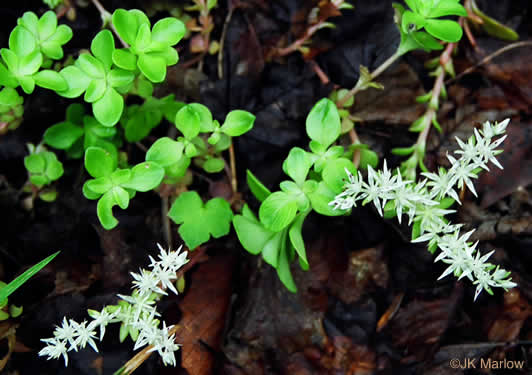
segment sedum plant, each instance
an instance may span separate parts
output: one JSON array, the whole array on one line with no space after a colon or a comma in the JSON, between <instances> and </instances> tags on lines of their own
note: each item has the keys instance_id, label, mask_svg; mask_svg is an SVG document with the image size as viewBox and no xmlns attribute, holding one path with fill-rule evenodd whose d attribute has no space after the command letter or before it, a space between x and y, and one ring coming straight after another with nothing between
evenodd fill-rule
<instances>
[{"instance_id":1,"label":"sedum plant","mask_svg":"<svg viewBox=\"0 0 532 375\"><path fill-rule=\"evenodd\" d=\"M59 179L63 175L64 171L62 163L57 158L54 152L48 151L42 146L35 146L31 144L28 144L30 154L24 158L24 164L29 174L29 179L32 184L39 188L50 184L54 181Z\"/></svg>"},{"instance_id":2,"label":"sedum plant","mask_svg":"<svg viewBox=\"0 0 532 375\"><path fill-rule=\"evenodd\" d=\"M144 192L151 190L159 185L164 175L164 170L160 165L154 162L146 162L138 164L134 167L121 169L117 167L117 158L105 149L98 147L89 147L85 153L85 167L93 179L89 179L83 186L83 193L87 199L93 200L98 199L97 210L97 214L101 224L106 229L113 229L118 223L112 212L112 208L116 205L123 209L127 209L130 199L134 197L137 191Z\"/></svg>"},{"instance_id":3,"label":"sedum plant","mask_svg":"<svg viewBox=\"0 0 532 375\"><path fill-rule=\"evenodd\" d=\"M310 139L309 152L297 147L292 149L283 164L283 170L290 179L280 183L280 191L272 192L267 188L249 171L247 179L251 192L262 202L257 216L245 205L241 215L234 215L233 224L242 246L249 252L256 255L261 254L263 259L277 270L279 278L292 293L298 291L290 270L290 264L297 256L302 269L309 269L302 233L303 222L311 211L328 216L342 216L343 212L333 210L329 203L343 189L341 180L345 173L345 168L355 174L356 168L350 159L353 154L353 148L346 149L334 144L341 133L341 123L339 114L335 104L325 97L313 107L306 120L306 132Z\"/></svg>"},{"instance_id":4,"label":"sedum plant","mask_svg":"<svg viewBox=\"0 0 532 375\"><path fill-rule=\"evenodd\" d=\"M452 224L443 216L456 211L447 209L455 201L460 203L459 197L455 188L462 189L466 187L476 196L472 179L476 178L479 170L489 170L487 164L490 162L503 169L496 157L501 151L496 149L506 137L504 134L509 120L494 124L485 123L482 130L475 129L474 135L464 142L457 138L460 149L454 152L461 157L447 156L451 164L451 169L440 168L438 173L426 172L422 175L427 178L420 182L409 180L403 180L399 171L395 174L388 170L385 160L382 171L376 171L369 167L367 182L360 173L353 173L346 169L348 180L345 184L343 190L329 205L341 212L347 212L360 201L364 205L372 202L381 216L390 217L397 216L400 223L403 214L407 216L412 227L412 242L428 242L428 248L433 254L438 248L441 252L434 260L448 264L448 268L441 274L440 279L452 273L459 279L466 278L476 284L475 300L484 289L491 295L493 287L500 287L506 290L516 286L509 276L510 272L487 262L493 251L484 255L477 249L478 241L474 243L468 241L474 230L460 235L461 224Z\"/></svg>"},{"instance_id":5,"label":"sedum plant","mask_svg":"<svg viewBox=\"0 0 532 375\"><path fill-rule=\"evenodd\" d=\"M179 294L174 285L177 271L188 262L187 258L187 252L181 252L181 247L175 251L166 251L158 244L160 252L157 261L150 256L150 270L141 269L139 273L132 273L134 292L130 295L117 294L121 300L115 305L104 306L101 311L87 310L91 320L79 323L72 319L63 318L61 326L56 326L52 338L40 339L47 345L39 352L39 356L46 356L48 360L62 358L68 367L68 352L81 350L88 345L98 352L96 341L103 341L107 325L114 323L120 323L120 341L123 342L129 335L135 343L134 350L145 346L149 346L148 352L157 352L160 356L164 365L176 366L175 352L179 349L179 345L175 342L175 326L167 326L164 321L161 328L160 314L156 309L156 303L170 291Z\"/></svg>"}]
</instances>

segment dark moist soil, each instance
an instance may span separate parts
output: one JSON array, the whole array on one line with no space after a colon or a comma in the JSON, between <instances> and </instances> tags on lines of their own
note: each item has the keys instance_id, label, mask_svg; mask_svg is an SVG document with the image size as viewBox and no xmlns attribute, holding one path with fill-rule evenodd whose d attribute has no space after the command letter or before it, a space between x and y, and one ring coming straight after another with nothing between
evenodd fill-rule
<instances>
[{"instance_id":1,"label":"dark moist soil","mask_svg":"<svg viewBox=\"0 0 532 375\"><path fill-rule=\"evenodd\" d=\"M449 99L442 104L438 117L444 132L431 131L426 162L429 169L448 164L444 155L456 147L455 136L467 138L482 121L512 118L500 160L506 169L482 175L476 185L479 199L467 194L453 219L477 230L474 235L482 252L495 249L492 261L510 270L519 287L506 293L497 289L493 297L484 292L474 304L474 286L451 277L436 281L443 268L423 246L409 243L410 230L392 220L383 220L370 207L356 208L349 217L333 218L311 215L306 222L304 231L311 271L292 270L300 293L292 295L283 287L273 269L241 248L234 234L210 242L202 251L191 254L197 264L186 273L186 293L165 299L158 307L167 323L180 325L178 341L183 344L176 368L163 368L155 354L137 370L137 374L309 375L314 374L523 374L532 373L529 361L523 370L480 369L479 358L531 361L532 321L532 188L532 47L511 50L448 85ZM65 161L65 174L57 184L60 196L54 204L36 200L33 209L24 208L27 194L20 192L27 178L23 163L27 142L39 143L46 128L64 119L64 109L71 102L41 88L25 99L24 123L16 130L0 137L0 280L8 281L57 249L62 254L9 298L11 303L24 306L24 314L15 321L17 343L3 374L111 374L134 355L131 343L119 345L117 328L110 328L99 354L89 349L70 354L70 366L65 369L62 360L48 361L36 355L42 347L41 338L52 336L53 328L64 316L85 320L87 310L116 302L116 293L129 292L130 272L147 265L148 255L157 253L156 242L164 243L160 198L154 193L137 194L127 211L114 211L121 224L112 231L103 231L96 217L95 202L84 199L80 188L86 176L80 161ZM181 62L168 72L168 81L156 90L159 96L174 92L180 100L205 103L220 120L232 109L245 109L257 115L254 129L236 142L239 187L252 209L259 208L245 184L245 171L249 168L270 188L275 190L283 177L281 164L292 146L306 147L305 118L311 106L336 86L351 87L357 81L359 64L373 69L392 53L398 42L390 1L355 1L355 9L333 20L338 27L319 31L312 43L313 60L304 60L299 53L273 59L267 57L272 48L286 45L300 35L312 1L280 0L221 1L214 13L213 39L219 39L231 2L236 8L228 24L223 63L224 79L217 78L217 56L206 56L200 74L185 41L179 44ZM413 145L416 135L407 131L409 124L424 112L424 106L415 102L415 97L432 87L433 80L422 66L430 57L423 53L411 53L379 79L387 89L366 91L357 96L353 114L363 120L356 128L362 140L395 167L403 160L389 152L392 147ZM488 14L519 31L521 41L531 38L532 3L524 0L484 1L477 3ZM67 54L77 54L99 30L101 22L97 10L87 1L86 7L77 6L77 20L68 22L75 36L65 49ZM459 73L508 43L475 31L477 50L464 37L454 62ZM46 10L40 1L4 1L0 6L0 46L5 46L16 19L29 9L40 14ZM192 185L205 197L224 194L229 184L222 174L210 185L202 181ZM102 1L109 12L120 7L154 8L156 1L116 1ZM476 359L477 369L452 369L451 359ZM148 141L165 134L171 124L162 123ZM313 67L319 66L331 82L323 85ZM144 157L134 148L130 148L132 161ZM8 352L5 338L0 346L1 358ZM173 226L174 245L182 243ZM169 15L161 10L153 19Z\"/></svg>"}]
</instances>

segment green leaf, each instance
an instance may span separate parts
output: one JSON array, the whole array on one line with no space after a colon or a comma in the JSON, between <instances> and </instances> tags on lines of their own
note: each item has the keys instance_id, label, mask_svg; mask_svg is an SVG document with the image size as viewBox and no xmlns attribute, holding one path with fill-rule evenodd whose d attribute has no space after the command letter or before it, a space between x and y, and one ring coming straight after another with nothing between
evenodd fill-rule
<instances>
[{"instance_id":1,"label":"green leaf","mask_svg":"<svg viewBox=\"0 0 532 375\"><path fill-rule=\"evenodd\" d=\"M39 31L38 30L38 22L39 20L36 14L30 11L27 11L17 21L17 24L22 26L24 27L34 35L38 35Z\"/></svg>"},{"instance_id":2,"label":"green leaf","mask_svg":"<svg viewBox=\"0 0 532 375\"><path fill-rule=\"evenodd\" d=\"M94 79L105 79L105 69L102 63L97 59L93 56L87 53L82 53L78 58L75 63L81 70Z\"/></svg>"},{"instance_id":3,"label":"green leaf","mask_svg":"<svg viewBox=\"0 0 532 375\"><path fill-rule=\"evenodd\" d=\"M306 256L306 252L304 242L302 236L302 229L304 221L308 214L308 213L303 213L297 216L290 228L289 233L289 237L292 245L296 251L300 259L300 265L303 270L309 270L309 264Z\"/></svg>"},{"instance_id":4,"label":"green leaf","mask_svg":"<svg viewBox=\"0 0 532 375\"><path fill-rule=\"evenodd\" d=\"M281 247L286 235L286 230L275 233L271 236L265 244L262 250L262 256L265 261L273 267L277 268L279 264L279 255Z\"/></svg>"},{"instance_id":5,"label":"green leaf","mask_svg":"<svg viewBox=\"0 0 532 375\"><path fill-rule=\"evenodd\" d=\"M296 215L298 206L296 201L293 196L284 192L275 192L268 196L261 205L259 212L260 221L265 225L265 227L275 232L278 232L290 224Z\"/></svg>"},{"instance_id":6,"label":"green leaf","mask_svg":"<svg viewBox=\"0 0 532 375\"><path fill-rule=\"evenodd\" d=\"M156 162L163 167L166 167L176 163L183 157L183 149L184 147L182 143L173 140L167 137L164 137L157 140L148 150L146 154L146 161L151 161Z\"/></svg>"},{"instance_id":7,"label":"green leaf","mask_svg":"<svg viewBox=\"0 0 532 375\"><path fill-rule=\"evenodd\" d=\"M440 0L431 10L429 14L429 18L438 18L446 16L451 16L451 15L467 17L468 16L467 12L463 6L457 1L453 0Z\"/></svg>"},{"instance_id":8,"label":"green leaf","mask_svg":"<svg viewBox=\"0 0 532 375\"><path fill-rule=\"evenodd\" d=\"M94 200L98 199L102 195L101 193L97 193L91 190L89 186L90 186L90 182L95 180L89 180L85 182L82 187L82 192L85 197L90 200Z\"/></svg>"},{"instance_id":9,"label":"green leaf","mask_svg":"<svg viewBox=\"0 0 532 375\"><path fill-rule=\"evenodd\" d=\"M99 59L103 65L104 71L109 71L113 62L112 57L113 53L115 49L114 39L111 31L107 30L102 30L95 36L91 44L91 51L95 57Z\"/></svg>"},{"instance_id":10,"label":"green leaf","mask_svg":"<svg viewBox=\"0 0 532 375\"><path fill-rule=\"evenodd\" d=\"M99 147L89 147L85 152L85 157L84 159L85 167L88 172L92 177L96 178L105 176L109 176L115 170L117 166L117 162L116 158L113 158L110 152Z\"/></svg>"},{"instance_id":11,"label":"green leaf","mask_svg":"<svg viewBox=\"0 0 532 375\"><path fill-rule=\"evenodd\" d=\"M153 26L152 33L152 41L168 46L172 46L178 43L182 39L185 34L186 30L185 26L182 22L175 18L168 17L160 20Z\"/></svg>"},{"instance_id":12,"label":"green leaf","mask_svg":"<svg viewBox=\"0 0 532 375\"><path fill-rule=\"evenodd\" d=\"M43 59L42 54L37 50L31 52L27 55L21 58L20 61L18 74L26 76L35 74L41 66Z\"/></svg>"},{"instance_id":13,"label":"green leaf","mask_svg":"<svg viewBox=\"0 0 532 375\"><path fill-rule=\"evenodd\" d=\"M425 18L416 13L409 11L404 11L402 18L402 23L401 27L405 33L409 33L420 29L424 27L426 22Z\"/></svg>"},{"instance_id":14,"label":"green leaf","mask_svg":"<svg viewBox=\"0 0 532 375\"><path fill-rule=\"evenodd\" d=\"M61 251L58 251L44 259L30 268L13 280L7 285L0 289L0 304L3 304L9 296L21 286L25 283L34 275L38 272L54 259Z\"/></svg>"},{"instance_id":15,"label":"green leaf","mask_svg":"<svg viewBox=\"0 0 532 375\"><path fill-rule=\"evenodd\" d=\"M337 108L333 102L327 98L323 98L313 107L306 119L306 130L309 137L313 140L319 142L322 146L326 148L336 140L340 134L341 128L341 123Z\"/></svg>"},{"instance_id":16,"label":"green leaf","mask_svg":"<svg viewBox=\"0 0 532 375\"><path fill-rule=\"evenodd\" d=\"M123 9L116 9L112 16L112 22L121 38L129 45L133 45L138 31L139 25L138 18L134 14Z\"/></svg>"},{"instance_id":17,"label":"green leaf","mask_svg":"<svg viewBox=\"0 0 532 375\"><path fill-rule=\"evenodd\" d=\"M35 83L39 86L45 88L55 91L62 92L68 89L69 87L65 79L58 72L51 70L42 70L33 76L34 80L35 78Z\"/></svg>"},{"instance_id":18,"label":"green leaf","mask_svg":"<svg viewBox=\"0 0 532 375\"><path fill-rule=\"evenodd\" d=\"M24 158L24 164L27 170L31 173L44 173L46 166L46 161L44 157L40 154L30 154Z\"/></svg>"},{"instance_id":19,"label":"green leaf","mask_svg":"<svg viewBox=\"0 0 532 375\"><path fill-rule=\"evenodd\" d=\"M131 178L132 174L131 170L127 169L117 169L111 174L110 178L113 185L122 185L128 182Z\"/></svg>"},{"instance_id":20,"label":"green leaf","mask_svg":"<svg viewBox=\"0 0 532 375\"><path fill-rule=\"evenodd\" d=\"M64 172L62 164L57 158L54 152L42 152L43 156L45 157L46 163L46 168L45 172L46 177L53 181L58 179L62 176Z\"/></svg>"},{"instance_id":21,"label":"green leaf","mask_svg":"<svg viewBox=\"0 0 532 375\"><path fill-rule=\"evenodd\" d=\"M286 240L282 239L279 257L279 264L277 268L277 273L279 278L288 290L293 293L297 293L297 287L293 279L290 269L290 262L288 256Z\"/></svg>"},{"instance_id":22,"label":"green leaf","mask_svg":"<svg viewBox=\"0 0 532 375\"><path fill-rule=\"evenodd\" d=\"M200 132L210 132L214 130L213 118L211 113L209 109L205 105L198 103L191 103L186 105L199 116L200 122Z\"/></svg>"},{"instance_id":23,"label":"green leaf","mask_svg":"<svg viewBox=\"0 0 532 375\"><path fill-rule=\"evenodd\" d=\"M88 75L84 73L81 69L76 66L68 66L60 71L59 74L63 77L69 87L64 91L58 92L58 94L64 97L69 98L74 98L79 96L85 91L92 80Z\"/></svg>"},{"instance_id":24,"label":"green leaf","mask_svg":"<svg viewBox=\"0 0 532 375\"><path fill-rule=\"evenodd\" d=\"M115 186L111 191L113 195L115 201L118 205L119 207L126 210L129 204L129 195L127 191L121 187L119 186Z\"/></svg>"},{"instance_id":25,"label":"green leaf","mask_svg":"<svg viewBox=\"0 0 532 375\"><path fill-rule=\"evenodd\" d=\"M33 35L25 28L21 26L16 26L11 33L9 39L9 47L17 56L22 57L27 55L32 52L36 50L36 41Z\"/></svg>"},{"instance_id":26,"label":"green leaf","mask_svg":"<svg viewBox=\"0 0 532 375\"><path fill-rule=\"evenodd\" d=\"M26 94L30 94L33 92L35 84L35 81L30 77L18 77L19 81L20 84L23 90Z\"/></svg>"},{"instance_id":27,"label":"green leaf","mask_svg":"<svg viewBox=\"0 0 532 375\"><path fill-rule=\"evenodd\" d=\"M233 225L234 227L240 242L245 249L252 254L256 255L260 253L269 239L275 235L275 233L267 229L255 218L246 217L242 215L236 215L233 219Z\"/></svg>"},{"instance_id":28,"label":"green leaf","mask_svg":"<svg viewBox=\"0 0 532 375\"><path fill-rule=\"evenodd\" d=\"M96 79L98 80L92 80L88 86L85 93L84 98L85 102L91 103L95 102L101 98L102 98L107 88L107 84L105 80L101 79Z\"/></svg>"},{"instance_id":29,"label":"green leaf","mask_svg":"<svg viewBox=\"0 0 532 375\"><path fill-rule=\"evenodd\" d=\"M251 191L256 198L261 202L263 202L271 193L272 192L261 183L258 179L250 170L246 170L247 176L247 183Z\"/></svg>"},{"instance_id":30,"label":"green leaf","mask_svg":"<svg viewBox=\"0 0 532 375\"><path fill-rule=\"evenodd\" d=\"M112 69L108 75L107 79L111 87L120 87L128 85L134 81L135 75L131 72L125 70L119 69Z\"/></svg>"},{"instance_id":31,"label":"green leaf","mask_svg":"<svg viewBox=\"0 0 532 375\"><path fill-rule=\"evenodd\" d=\"M225 162L224 159L218 158L208 158L203 165L203 168L206 172L211 173L217 173L223 170L225 166Z\"/></svg>"},{"instance_id":32,"label":"green leaf","mask_svg":"<svg viewBox=\"0 0 532 375\"><path fill-rule=\"evenodd\" d=\"M152 82L156 83L163 82L165 78L166 74L166 63L163 58L159 57L152 56L148 54L144 54L139 57L138 62L138 66L141 72Z\"/></svg>"},{"instance_id":33,"label":"green leaf","mask_svg":"<svg viewBox=\"0 0 532 375\"><path fill-rule=\"evenodd\" d=\"M295 181L297 185L302 186L312 165L312 161L307 152L302 149L298 147L293 147L290 151L288 156L282 165L283 171Z\"/></svg>"},{"instance_id":34,"label":"green leaf","mask_svg":"<svg viewBox=\"0 0 532 375\"><path fill-rule=\"evenodd\" d=\"M436 50L440 50L444 48L434 37L423 31L415 32L410 33L412 39L414 39L417 44L416 48L412 49L423 49L427 51Z\"/></svg>"},{"instance_id":35,"label":"green leaf","mask_svg":"<svg viewBox=\"0 0 532 375\"><path fill-rule=\"evenodd\" d=\"M143 25L140 25L135 39L134 46L136 51L141 53L146 51L150 45L152 41L151 38L151 33L149 25L145 24L141 24Z\"/></svg>"},{"instance_id":36,"label":"green leaf","mask_svg":"<svg viewBox=\"0 0 532 375\"><path fill-rule=\"evenodd\" d=\"M114 228L119 223L113 215L112 209L117 203L114 196L112 191L108 191L98 200L97 207L97 215L102 226L104 228L107 230Z\"/></svg>"},{"instance_id":37,"label":"green leaf","mask_svg":"<svg viewBox=\"0 0 532 375\"><path fill-rule=\"evenodd\" d=\"M114 63L120 68L130 71L134 71L137 66L137 56L125 49L118 49L113 52L112 58Z\"/></svg>"},{"instance_id":38,"label":"green leaf","mask_svg":"<svg viewBox=\"0 0 532 375\"><path fill-rule=\"evenodd\" d=\"M60 149L67 149L73 145L76 140L80 138L84 134L83 129L69 122L63 122L54 125L48 128L45 132L43 136L45 143L55 148Z\"/></svg>"},{"instance_id":39,"label":"green leaf","mask_svg":"<svg viewBox=\"0 0 532 375\"><path fill-rule=\"evenodd\" d=\"M462 30L460 26L457 22L450 20L443 20L431 19L426 21L425 29L428 33L437 38L444 41L449 42L457 42L461 39L462 35Z\"/></svg>"},{"instance_id":40,"label":"green leaf","mask_svg":"<svg viewBox=\"0 0 532 375\"><path fill-rule=\"evenodd\" d=\"M205 225L214 238L219 238L228 234L230 230L230 226L233 215L230 204L225 200L221 198L213 198L207 202L204 209L205 211Z\"/></svg>"},{"instance_id":41,"label":"green leaf","mask_svg":"<svg viewBox=\"0 0 532 375\"><path fill-rule=\"evenodd\" d=\"M367 166L371 166L375 169L379 161L377 153L371 150L367 149L363 149L361 150L360 151L360 162L359 166L363 169L367 169L369 167Z\"/></svg>"},{"instance_id":42,"label":"green leaf","mask_svg":"<svg viewBox=\"0 0 532 375\"><path fill-rule=\"evenodd\" d=\"M234 137L239 136L249 131L253 126L255 120L255 116L247 111L241 110L232 110L227 116L224 123L221 128L221 131L230 136Z\"/></svg>"},{"instance_id":43,"label":"green leaf","mask_svg":"<svg viewBox=\"0 0 532 375\"><path fill-rule=\"evenodd\" d=\"M42 15L37 24L38 32L40 40L45 40L49 38L56 31L57 25L57 19L56 14L52 11L47 11Z\"/></svg>"},{"instance_id":44,"label":"green leaf","mask_svg":"<svg viewBox=\"0 0 532 375\"><path fill-rule=\"evenodd\" d=\"M91 192L98 194L98 198L101 194L103 194L112 189L113 188L113 184L110 176L104 176L94 179L88 180L86 183L86 188Z\"/></svg>"},{"instance_id":45,"label":"green leaf","mask_svg":"<svg viewBox=\"0 0 532 375\"><path fill-rule=\"evenodd\" d=\"M95 102L93 104L93 112L95 117L99 122L105 126L114 126L119 120L122 114L124 106L124 102L123 98L115 89L108 87L103 96Z\"/></svg>"},{"instance_id":46,"label":"green leaf","mask_svg":"<svg viewBox=\"0 0 532 375\"><path fill-rule=\"evenodd\" d=\"M346 169L353 174L357 173L355 167L351 161L345 158L338 158L340 159L329 160L326 164L323 170L322 175L323 180L327 186L330 190L337 194L341 193L343 191L343 187L347 178Z\"/></svg>"},{"instance_id":47,"label":"green leaf","mask_svg":"<svg viewBox=\"0 0 532 375\"><path fill-rule=\"evenodd\" d=\"M317 190L311 193L307 194L311 202L312 208L317 212L322 215L329 216L342 216L346 212L339 209L335 210L328 204L335 199L336 195L327 185L324 181L319 182Z\"/></svg>"},{"instance_id":48,"label":"green leaf","mask_svg":"<svg viewBox=\"0 0 532 375\"><path fill-rule=\"evenodd\" d=\"M204 207L202 201L196 191L188 191L180 195L172 205L168 215L176 224L182 224L179 228L179 232L185 243L191 250L208 241L211 235L216 238L223 236L229 233L232 216L232 212L228 202L220 198L211 199Z\"/></svg>"},{"instance_id":49,"label":"green leaf","mask_svg":"<svg viewBox=\"0 0 532 375\"><path fill-rule=\"evenodd\" d=\"M144 192L154 189L159 186L163 178L165 173L164 168L155 162L148 161L139 164L132 168L132 175L130 180L126 183L121 186L133 189L137 191Z\"/></svg>"},{"instance_id":50,"label":"green leaf","mask_svg":"<svg viewBox=\"0 0 532 375\"><path fill-rule=\"evenodd\" d=\"M176 115L175 122L177 129L181 131L186 139L190 140L198 135L200 131L201 118L200 114L197 109L190 105L186 105L178 111Z\"/></svg>"}]
</instances>

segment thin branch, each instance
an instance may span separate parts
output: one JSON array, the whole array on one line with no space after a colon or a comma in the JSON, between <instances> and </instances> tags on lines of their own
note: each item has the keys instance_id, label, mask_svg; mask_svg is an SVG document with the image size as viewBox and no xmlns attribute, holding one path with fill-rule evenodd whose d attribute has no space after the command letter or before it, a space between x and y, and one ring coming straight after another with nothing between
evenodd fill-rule
<instances>
[{"instance_id":1,"label":"thin branch","mask_svg":"<svg viewBox=\"0 0 532 375\"><path fill-rule=\"evenodd\" d=\"M218 60L217 65L218 71L218 75L219 79L223 79L223 58L225 42L227 32L229 24L232 18L234 11L237 8L229 2L229 11L225 19L219 44Z\"/></svg>"},{"instance_id":2,"label":"thin branch","mask_svg":"<svg viewBox=\"0 0 532 375\"><path fill-rule=\"evenodd\" d=\"M462 72L453 78L446 81L445 84L449 84L456 81L465 75L469 74L475 70L479 67L487 63L491 60L500 55L513 49L518 48L532 46L532 40L528 40L526 41L516 42L501 48L482 59L481 61L467 69Z\"/></svg>"},{"instance_id":3,"label":"thin branch","mask_svg":"<svg viewBox=\"0 0 532 375\"><path fill-rule=\"evenodd\" d=\"M99 1L100 0L91 0L93 4L98 10L101 16L104 26L108 23L110 27L123 46L125 48L129 48L129 45L122 39L111 20L111 13L108 12L102 5Z\"/></svg>"},{"instance_id":4,"label":"thin branch","mask_svg":"<svg viewBox=\"0 0 532 375\"><path fill-rule=\"evenodd\" d=\"M231 185L233 192L233 194L236 194L238 190L237 181L236 168L235 153L233 143L232 141L231 144L229 148L230 161L231 175Z\"/></svg>"}]
</instances>

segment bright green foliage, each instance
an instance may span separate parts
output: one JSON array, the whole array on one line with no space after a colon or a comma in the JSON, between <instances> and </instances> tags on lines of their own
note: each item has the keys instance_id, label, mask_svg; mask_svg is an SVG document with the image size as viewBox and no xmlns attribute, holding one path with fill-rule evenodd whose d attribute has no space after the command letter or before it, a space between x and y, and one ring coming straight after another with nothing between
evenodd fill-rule
<instances>
[{"instance_id":1,"label":"bright green foliage","mask_svg":"<svg viewBox=\"0 0 532 375\"><path fill-rule=\"evenodd\" d=\"M86 115L83 105L77 103L73 103L67 108L66 115L66 121L53 125L46 130L43 137L45 143L55 148L65 150L68 156L72 158L81 158L85 150L91 146L95 146L103 148L114 155L115 159L117 154L116 143L118 143L117 136L117 129L113 127L106 127L99 123L94 117Z\"/></svg>"},{"instance_id":2,"label":"bright green foliage","mask_svg":"<svg viewBox=\"0 0 532 375\"><path fill-rule=\"evenodd\" d=\"M91 44L91 54L87 53L81 54L74 66L67 67L61 71L62 76L68 81L68 89L57 93L68 98L76 97L85 92L84 100L92 104L93 112L96 119L105 126L114 126L120 119L124 106L124 99L118 91L132 83L134 78L134 74L125 70L113 67L112 55L115 50L114 38L109 30L102 30L96 35Z\"/></svg>"},{"instance_id":3,"label":"bright green foliage","mask_svg":"<svg viewBox=\"0 0 532 375\"><path fill-rule=\"evenodd\" d=\"M177 113L184 105L184 103L175 101L173 94L160 99L152 97L147 98L145 102L141 105L132 105L127 107L125 114L121 119L121 123L125 130L125 137L128 142L136 142L142 140L150 133L152 129L159 125L163 117L169 122L173 122Z\"/></svg>"},{"instance_id":4,"label":"bright green foliage","mask_svg":"<svg viewBox=\"0 0 532 375\"><path fill-rule=\"evenodd\" d=\"M393 5L396 10L396 16L398 25L401 35L401 41L398 52L402 54L415 49L432 50L436 50L444 48L437 41L456 42L460 40L462 36L462 30L458 22L447 19L442 20L437 18L448 16L467 16L466 10L459 2L459 0L405 0L410 9L409 11L400 5L395 3Z\"/></svg>"},{"instance_id":5,"label":"bright green foliage","mask_svg":"<svg viewBox=\"0 0 532 375\"><path fill-rule=\"evenodd\" d=\"M36 148L30 145L30 154L24 158L24 164L29 173L29 178L31 183L39 188L41 188L60 178L64 172L62 163L56 157L55 153L46 150L42 147L38 147Z\"/></svg>"},{"instance_id":6,"label":"bright green foliage","mask_svg":"<svg viewBox=\"0 0 532 375\"><path fill-rule=\"evenodd\" d=\"M145 192L156 188L162 181L164 174L164 169L158 164L154 162L145 162L137 165L130 169L118 169L116 157L106 150L98 147L89 147L85 153L85 167L93 179L86 181L83 187L83 192L86 198L95 200L98 199L97 210L97 214L102 226L106 229L113 229L118 223L112 212L112 208L116 205L123 209L127 208L129 204L129 200L134 196L136 191Z\"/></svg>"},{"instance_id":7,"label":"bright green foliage","mask_svg":"<svg viewBox=\"0 0 532 375\"><path fill-rule=\"evenodd\" d=\"M178 63L178 52L172 47L181 40L185 33L185 25L180 21L171 17L160 19L150 31L150 22L146 15L141 11L135 9L127 11L123 9L119 9L114 12L112 19L114 25L119 35L130 47L126 49L122 49L118 50L113 53L113 60L116 65L125 70L134 71L138 68L149 80L155 83L164 81L166 74L166 67Z\"/></svg>"},{"instance_id":8,"label":"bright green foliage","mask_svg":"<svg viewBox=\"0 0 532 375\"><path fill-rule=\"evenodd\" d=\"M26 12L22 17L18 19L18 25L31 33L38 47L44 56L55 60L59 60L63 58L63 51L62 46L68 42L72 37L72 30L66 25L57 25L57 17L53 11L47 11L42 15L40 19L32 12Z\"/></svg>"},{"instance_id":9,"label":"bright green foliage","mask_svg":"<svg viewBox=\"0 0 532 375\"><path fill-rule=\"evenodd\" d=\"M52 9L56 8L57 6L63 3L63 0L42 0L43 3L47 5L48 5L49 8Z\"/></svg>"},{"instance_id":10,"label":"bright green foliage","mask_svg":"<svg viewBox=\"0 0 532 375\"><path fill-rule=\"evenodd\" d=\"M307 271L309 267L302 235L302 230L305 218L313 210L323 215L334 216L345 214L332 209L329 203L343 187L342 180L345 176L345 169L355 173L356 169L351 159L353 150L345 151L343 147L333 145L340 134L340 118L337 108L330 99L321 99L311 110L306 121L306 130L311 140L309 146L311 153L297 147L292 149L283 164L283 171L292 179L280 182L280 191L272 193L248 170L247 179L251 191L262 203L259 210L259 220L246 206L241 215L234 216L233 223L239 239L245 249L253 254L261 253L265 261L277 270L279 278L289 290L295 292L296 287L290 272L290 264L297 254L301 268Z\"/></svg>"},{"instance_id":11,"label":"bright green foliage","mask_svg":"<svg viewBox=\"0 0 532 375\"><path fill-rule=\"evenodd\" d=\"M16 90L12 88L7 87L0 90L0 123L6 124L4 128L0 128L0 134L9 129L15 129L21 124L24 110L23 105L23 97L18 94Z\"/></svg>"},{"instance_id":12,"label":"bright green foliage","mask_svg":"<svg viewBox=\"0 0 532 375\"><path fill-rule=\"evenodd\" d=\"M44 259L30 268L6 285L5 283L1 282L0 289L0 307L4 307L8 302L8 297L21 286L50 262L59 254L59 251Z\"/></svg>"},{"instance_id":13,"label":"bright green foliage","mask_svg":"<svg viewBox=\"0 0 532 375\"><path fill-rule=\"evenodd\" d=\"M229 203L221 198L214 198L204 204L199 195L194 191L189 191L180 195L172 205L168 215L176 224L181 224L179 228L179 233L187 246L192 250L209 240L212 235L215 239L229 234L231 220L233 216Z\"/></svg>"},{"instance_id":14,"label":"bright green foliage","mask_svg":"<svg viewBox=\"0 0 532 375\"><path fill-rule=\"evenodd\" d=\"M183 134L176 141L166 137L158 139L150 148L146 156L146 161L155 161L165 168L166 183L177 183L185 174L192 160L199 166L209 173L217 173L225 169L225 162L221 156L221 152L229 148L232 142L231 138L212 116L208 108L198 103L193 103L182 106L175 114L176 108L180 105L171 104L167 117L175 113L174 118L177 129ZM226 128L229 133L241 135L251 129L254 121L254 116L245 111L233 111L228 114L227 118L231 118L233 112L237 114L232 123L236 126ZM224 126L229 122L226 118ZM208 136L208 142L204 141Z\"/></svg>"},{"instance_id":15,"label":"bright green foliage","mask_svg":"<svg viewBox=\"0 0 532 375\"><path fill-rule=\"evenodd\" d=\"M11 33L9 39L9 48L1 48L0 53L3 59L0 63L0 84L10 88L21 86L25 93L32 93L36 84L42 87L58 91L66 89L67 83L58 73L52 70L43 70L39 71L42 67L50 65L50 59L61 59L63 55L62 45L69 41L72 36L72 31L68 26L64 25L57 26L57 19L54 12L48 11L39 19L33 12L27 12L18 20L18 24Z\"/></svg>"}]
</instances>

